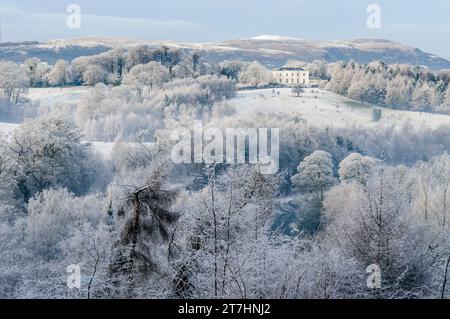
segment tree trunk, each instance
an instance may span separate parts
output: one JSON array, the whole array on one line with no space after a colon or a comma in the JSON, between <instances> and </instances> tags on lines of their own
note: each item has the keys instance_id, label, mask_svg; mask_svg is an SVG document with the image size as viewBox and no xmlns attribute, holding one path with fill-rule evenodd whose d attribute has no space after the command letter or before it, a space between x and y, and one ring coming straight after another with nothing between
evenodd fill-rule
<instances>
[{"instance_id":1,"label":"tree trunk","mask_svg":"<svg viewBox=\"0 0 450 319\"><path fill-rule=\"evenodd\" d=\"M441 299L443 299L445 298L445 294L446 286L448 275L448 269L450 262L450 255L447 259L447 260L445 268L444 279L442 287L441 295Z\"/></svg>"},{"instance_id":2,"label":"tree trunk","mask_svg":"<svg viewBox=\"0 0 450 319\"><path fill-rule=\"evenodd\" d=\"M90 294L91 286L97 271L97 267L99 262L99 257L98 255L95 262L94 269L92 275L88 284L88 294L87 298L90 299Z\"/></svg>"},{"instance_id":3,"label":"tree trunk","mask_svg":"<svg viewBox=\"0 0 450 319\"><path fill-rule=\"evenodd\" d=\"M217 299L218 296L218 262L217 258L218 254L218 225L215 207L215 176L212 176L213 180L211 184L211 206L213 218L214 246L214 294ZM213 174L215 175L215 171Z\"/></svg>"}]
</instances>

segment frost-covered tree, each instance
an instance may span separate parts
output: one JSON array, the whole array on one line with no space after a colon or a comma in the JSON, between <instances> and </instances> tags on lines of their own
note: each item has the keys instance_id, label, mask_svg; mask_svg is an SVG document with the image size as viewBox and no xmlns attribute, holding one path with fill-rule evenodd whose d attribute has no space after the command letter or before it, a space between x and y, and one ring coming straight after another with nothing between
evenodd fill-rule
<instances>
[{"instance_id":1,"label":"frost-covered tree","mask_svg":"<svg viewBox=\"0 0 450 319\"><path fill-rule=\"evenodd\" d=\"M47 78L48 74L51 70L51 67L46 64L42 62L37 58L31 58L25 60L23 65L28 76L30 80L30 87L37 87L44 86L47 82Z\"/></svg>"},{"instance_id":2,"label":"frost-covered tree","mask_svg":"<svg viewBox=\"0 0 450 319\"><path fill-rule=\"evenodd\" d=\"M394 296L400 298L427 295L433 283L430 270L434 266L437 251L433 251L433 246L429 243L434 241L432 234L424 230L423 226L415 217L410 208L411 189L411 180L408 175L408 171L403 167L383 168L378 170L370 177L365 186L357 183L343 183L328 192L324 205L328 222L327 232L332 240L350 257L356 258L361 264L362 270L373 263L381 268L381 289L374 292L375 296Z\"/></svg>"},{"instance_id":3,"label":"frost-covered tree","mask_svg":"<svg viewBox=\"0 0 450 319\"><path fill-rule=\"evenodd\" d=\"M358 153L353 153L349 155L339 163L339 175L340 181L356 181L364 185L367 181L374 169L383 164L380 160L370 157L362 155Z\"/></svg>"},{"instance_id":4,"label":"frost-covered tree","mask_svg":"<svg viewBox=\"0 0 450 319\"><path fill-rule=\"evenodd\" d=\"M26 242L35 255L45 258L58 258L62 251L59 245L62 241L67 240L73 228L79 227L84 224L97 225L106 217L106 201L98 195L89 195L85 197L76 197L65 189L50 189L38 194L30 200L27 206L28 215L26 219L26 226L25 230Z\"/></svg>"},{"instance_id":5,"label":"frost-covered tree","mask_svg":"<svg viewBox=\"0 0 450 319\"><path fill-rule=\"evenodd\" d=\"M113 250L112 246L116 235L115 230L111 225L111 217L107 216L102 218L107 220L96 223L93 223L81 221L77 227L71 231L70 236L65 236L66 239L59 244L63 258L63 263L69 265L75 260L81 261L80 266L82 270L84 280L79 290L73 291L69 291L69 297L74 298L85 298L90 299L111 298L114 289L113 282L109 273L109 267ZM99 214L104 214L104 207L100 207Z\"/></svg>"},{"instance_id":6,"label":"frost-covered tree","mask_svg":"<svg viewBox=\"0 0 450 319\"><path fill-rule=\"evenodd\" d=\"M412 95L414 87L411 81L405 77L398 74L394 79L388 82L386 90L385 103L388 107L395 109L401 109L408 108Z\"/></svg>"},{"instance_id":7,"label":"frost-covered tree","mask_svg":"<svg viewBox=\"0 0 450 319\"><path fill-rule=\"evenodd\" d=\"M421 67L408 65L387 65L380 60L364 65L353 62L341 62L328 65L328 71L329 79L325 86L326 89L339 94L348 96L354 99L379 105L385 105L392 108L411 109L418 111L435 111L441 109L445 95L445 91L448 87L449 79L445 72L434 73Z\"/></svg>"},{"instance_id":8,"label":"frost-covered tree","mask_svg":"<svg viewBox=\"0 0 450 319\"><path fill-rule=\"evenodd\" d=\"M239 82L245 84L255 87L264 82L269 82L271 79L271 75L269 70L259 62L255 61L247 65L246 65L239 75Z\"/></svg>"},{"instance_id":9,"label":"frost-covered tree","mask_svg":"<svg viewBox=\"0 0 450 319\"><path fill-rule=\"evenodd\" d=\"M443 96L443 99L441 104L438 110L441 112L445 113L449 113L450 111L450 84L449 86L445 92Z\"/></svg>"},{"instance_id":10,"label":"frost-covered tree","mask_svg":"<svg viewBox=\"0 0 450 319\"><path fill-rule=\"evenodd\" d=\"M353 75L355 71L356 67L354 62L347 63L339 62L338 63L330 64L328 67L328 72L330 75L330 79L327 83L325 89L340 94L346 95L352 82Z\"/></svg>"},{"instance_id":11,"label":"frost-covered tree","mask_svg":"<svg viewBox=\"0 0 450 319\"><path fill-rule=\"evenodd\" d=\"M314 60L313 62L309 63L306 67L307 71L308 70L311 77L326 80L328 75L327 70L327 65L325 61L321 60Z\"/></svg>"},{"instance_id":12,"label":"frost-covered tree","mask_svg":"<svg viewBox=\"0 0 450 319\"><path fill-rule=\"evenodd\" d=\"M133 67L127 75L125 76L124 81L125 84L132 84L136 82L140 85L147 87L150 92L155 88L161 87L164 83L168 81L170 77L169 70L165 67L159 63L153 61L144 65L140 64Z\"/></svg>"},{"instance_id":13,"label":"frost-covered tree","mask_svg":"<svg viewBox=\"0 0 450 319\"><path fill-rule=\"evenodd\" d=\"M411 103L412 110L419 111L429 111L433 110L434 90L427 83L423 83L420 85L416 86L415 90L412 96Z\"/></svg>"},{"instance_id":14,"label":"frost-covered tree","mask_svg":"<svg viewBox=\"0 0 450 319\"><path fill-rule=\"evenodd\" d=\"M82 76L83 82L85 85L92 86L96 84L101 82L105 82L107 77L107 73L100 66L92 64L92 65L87 66Z\"/></svg>"},{"instance_id":15,"label":"frost-covered tree","mask_svg":"<svg viewBox=\"0 0 450 319\"><path fill-rule=\"evenodd\" d=\"M196 52L194 52L191 57L190 59L192 67L192 72L194 75L194 76L198 74L200 70L201 64L201 57L200 53Z\"/></svg>"},{"instance_id":16,"label":"frost-covered tree","mask_svg":"<svg viewBox=\"0 0 450 319\"><path fill-rule=\"evenodd\" d=\"M127 66L129 70L133 67L140 64L145 64L149 62L150 58L149 54L150 54L148 46L140 45L138 46L131 47L128 51L127 56Z\"/></svg>"},{"instance_id":17,"label":"frost-covered tree","mask_svg":"<svg viewBox=\"0 0 450 319\"><path fill-rule=\"evenodd\" d=\"M178 258L172 262L176 272L174 288L176 296L183 297L201 296L220 297L234 297L247 298L274 294L278 283L271 281L269 273L264 272L264 266L271 267L268 259L275 261L274 256L269 256L273 244L268 236L268 230L273 219L273 204L282 176L264 176L254 167L247 165L232 167L221 173L218 165L205 167L206 186L190 198L185 198L178 204L183 212L175 235ZM187 243L187 250L182 249ZM242 274L237 277L237 271Z\"/></svg>"},{"instance_id":18,"label":"frost-covered tree","mask_svg":"<svg viewBox=\"0 0 450 319\"><path fill-rule=\"evenodd\" d=\"M116 287L120 296L138 297L141 293L145 295L145 289L157 290L159 285L163 284L159 281L164 280L167 269L165 265L172 254L170 244L172 236L172 227L180 216L169 209L176 198L177 190L165 188L167 169L167 165L160 163L153 166L145 179L140 176L141 181L135 180L136 184L142 184L124 192L125 198L113 198L114 201L119 201L120 203L117 209L117 216L119 220L119 235L114 246L114 253L110 266L110 275L116 279ZM141 172L136 172L135 177L139 176Z\"/></svg>"},{"instance_id":19,"label":"frost-covered tree","mask_svg":"<svg viewBox=\"0 0 450 319\"><path fill-rule=\"evenodd\" d=\"M105 56L105 60L104 64L106 64L107 69L109 73L115 76L119 79L121 79L124 72L127 61L126 60L127 54L125 49L123 48L116 48L116 49L109 51L104 54Z\"/></svg>"},{"instance_id":20,"label":"frost-covered tree","mask_svg":"<svg viewBox=\"0 0 450 319\"><path fill-rule=\"evenodd\" d=\"M190 62L184 62L186 63L182 63L175 66L173 70L174 76L177 78L187 78L193 76L194 76L194 74L192 70L192 65L188 64Z\"/></svg>"},{"instance_id":21,"label":"frost-covered tree","mask_svg":"<svg viewBox=\"0 0 450 319\"><path fill-rule=\"evenodd\" d=\"M323 151L316 151L305 158L299 165L297 169L298 173L291 178L292 184L296 187L305 191L319 194L319 198L322 203L325 191L336 182L336 178L334 176L334 166L331 153Z\"/></svg>"},{"instance_id":22,"label":"frost-covered tree","mask_svg":"<svg viewBox=\"0 0 450 319\"><path fill-rule=\"evenodd\" d=\"M450 157L446 152L444 154L434 157L429 162L419 162L413 167L414 173L414 209L423 220L439 226L445 229L448 224L450 209L450 202L449 198L450 192Z\"/></svg>"},{"instance_id":23,"label":"frost-covered tree","mask_svg":"<svg viewBox=\"0 0 450 319\"><path fill-rule=\"evenodd\" d=\"M26 93L29 83L29 79L25 70L15 63L7 61L0 61L0 88L3 92L10 102L17 104L22 96Z\"/></svg>"},{"instance_id":24,"label":"frost-covered tree","mask_svg":"<svg viewBox=\"0 0 450 319\"><path fill-rule=\"evenodd\" d=\"M104 276L105 260L110 249L112 235L114 231L107 225L106 202L102 194L92 194L85 197L76 197L64 189L51 189L36 195L26 206L26 213L16 217L10 224L0 223L0 257L2 261L0 268L1 296L12 298L86 298L89 293L85 292L91 287L92 296L105 298L106 294L101 292L102 288L108 283L108 277ZM66 267L72 264L78 264L82 270L81 289L69 290L66 283ZM94 272L97 254L101 257Z\"/></svg>"},{"instance_id":25,"label":"frost-covered tree","mask_svg":"<svg viewBox=\"0 0 450 319\"><path fill-rule=\"evenodd\" d=\"M7 222L13 222L14 218L20 215L20 211L16 208L21 206L18 186L16 181L15 168L15 162L8 152L8 146L6 141L0 141L0 223Z\"/></svg>"},{"instance_id":26,"label":"frost-covered tree","mask_svg":"<svg viewBox=\"0 0 450 319\"><path fill-rule=\"evenodd\" d=\"M415 199L416 205L416 209L420 214L424 220L428 220L431 214L432 196L432 191L434 180L433 181L432 167L427 163L423 162L419 162L415 165L416 173L416 181L415 186L416 190Z\"/></svg>"},{"instance_id":27,"label":"frost-covered tree","mask_svg":"<svg viewBox=\"0 0 450 319\"><path fill-rule=\"evenodd\" d=\"M82 85L84 80L83 81L84 73L90 65L91 61L89 57L85 57L83 56L73 60L70 65L71 75L73 83L77 85Z\"/></svg>"},{"instance_id":28,"label":"frost-covered tree","mask_svg":"<svg viewBox=\"0 0 450 319\"><path fill-rule=\"evenodd\" d=\"M438 217L439 222L445 229L449 223L450 215L450 157L448 153L443 154L432 159L431 164L433 168L433 174L436 178L435 190L436 192L435 203L437 211L436 214Z\"/></svg>"},{"instance_id":29,"label":"frost-covered tree","mask_svg":"<svg viewBox=\"0 0 450 319\"><path fill-rule=\"evenodd\" d=\"M230 79L237 81L238 81L240 73L244 68L245 64L245 63L239 60L225 60L227 61L220 62L219 65L219 72L220 74L225 76Z\"/></svg>"},{"instance_id":30,"label":"frost-covered tree","mask_svg":"<svg viewBox=\"0 0 450 319\"><path fill-rule=\"evenodd\" d=\"M57 61L49 74L47 79L49 84L55 86L60 86L62 91L63 84L64 85L68 83L70 71L69 70L69 65L65 60L61 59Z\"/></svg>"},{"instance_id":31,"label":"frost-covered tree","mask_svg":"<svg viewBox=\"0 0 450 319\"><path fill-rule=\"evenodd\" d=\"M303 92L304 94L304 90L302 85L295 85L292 89L292 93L297 95L299 97Z\"/></svg>"},{"instance_id":32,"label":"frost-covered tree","mask_svg":"<svg viewBox=\"0 0 450 319\"><path fill-rule=\"evenodd\" d=\"M12 139L7 145L8 153L13 159L16 164L15 169L19 187L26 200L38 192L50 187L65 187L76 194L80 194L89 190L96 180L96 175L102 166L89 145L81 141L81 134L72 122L60 117L54 115L26 122L14 132Z\"/></svg>"}]
</instances>

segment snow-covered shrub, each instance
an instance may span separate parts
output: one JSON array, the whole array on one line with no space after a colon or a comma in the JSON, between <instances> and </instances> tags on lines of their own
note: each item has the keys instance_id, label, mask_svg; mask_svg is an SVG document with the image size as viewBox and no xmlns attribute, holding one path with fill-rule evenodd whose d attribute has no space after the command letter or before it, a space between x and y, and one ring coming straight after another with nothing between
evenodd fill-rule
<instances>
[{"instance_id":1,"label":"snow-covered shrub","mask_svg":"<svg viewBox=\"0 0 450 319\"><path fill-rule=\"evenodd\" d=\"M98 177L104 175L104 167L100 159L93 151L90 145L81 141L81 134L72 122L56 115L52 115L48 117L40 118L26 122L14 132L11 141L7 143L7 151L13 162L18 186L22 194L26 200L42 190L52 187L65 187L77 194L87 193L97 182Z\"/></svg>"},{"instance_id":2,"label":"snow-covered shrub","mask_svg":"<svg viewBox=\"0 0 450 319\"><path fill-rule=\"evenodd\" d=\"M47 258L55 258L59 256L60 252L59 244L70 236L74 230L86 223L96 227L103 219L107 217L107 203L104 197L97 195L89 195L85 197L76 197L65 189L51 189L46 190L32 198L29 202L27 208L28 215L26 218L26 238L27 242L34 254Z\"/></svg>"}]
</instances>

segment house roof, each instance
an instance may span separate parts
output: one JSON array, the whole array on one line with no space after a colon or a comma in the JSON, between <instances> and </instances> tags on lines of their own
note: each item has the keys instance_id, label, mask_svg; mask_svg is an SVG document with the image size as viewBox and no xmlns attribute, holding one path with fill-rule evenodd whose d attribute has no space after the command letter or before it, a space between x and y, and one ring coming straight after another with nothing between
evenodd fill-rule
<instances>
[{"instance_id":1,"label":"house roof","mask_svg":"<svg viewBox=\"0 0 450 319\"><path fill-rule=\"evenodd\" d=\"M301 67L289 67L283 66L285 67L282 67L278 70L281 71L305 71L305 69Z\"/></svg>"}]
</instances>

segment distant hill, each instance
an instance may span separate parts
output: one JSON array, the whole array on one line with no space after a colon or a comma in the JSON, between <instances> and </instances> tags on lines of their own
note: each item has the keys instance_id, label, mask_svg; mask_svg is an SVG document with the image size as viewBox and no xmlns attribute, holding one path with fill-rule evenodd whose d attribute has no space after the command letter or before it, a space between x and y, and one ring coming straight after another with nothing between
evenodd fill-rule
<instances>
[{"instance_id":1,"label":"distant hill","mask_svg":"<svg viewBox=\"0 0 450 319\"><path fill-rule=\"evenodd\" d=\"M6 59L21 62L30 57L36 57L53 64L57 59L62 58L70 61L77 57L97 54L118 47L129 47L137 45L148 45L152 47L157 47L163 45L179 48L186 51L197 51L207 60L211 62L217 62L229 59L239 59L249 61L257 60L271 67L277 67L282 65L288 60L302 60L308 62L318 59L323 59L329 62L354 60L360 63L366 63L376 60L382 60L389 64L398 63L408 63L416 65L422 65L434 70L445 69L450 69L450 61L441 57L431 54L401 43L380 39L369 39L322 41L314 41L270 35L263 35L252 38L232 40L222 42L200 43L184 43L168 41L152 41L99 37L91 37L72 39L54 40L46 42L36 42L6 43L0 44L0 59Z\"/></svg>"},{"instance_id":2,"label":"distant hill","mask_svg":"<svg viewBox=\"0 0 450 319\"><path fill-rule=\"evenodd\" d=\"M95 46L73 45L69 45L60 47L56 46L48 45L48 43L34 42L21 42L17 43L0 43L0 60L8 60L18 62L22 62L28 58L35 57L50 64L54 64L60 58L70 61L81 56L88 56L95 55L109 50L112 48L100 44Z\"/></svg>"}]
</instances>

